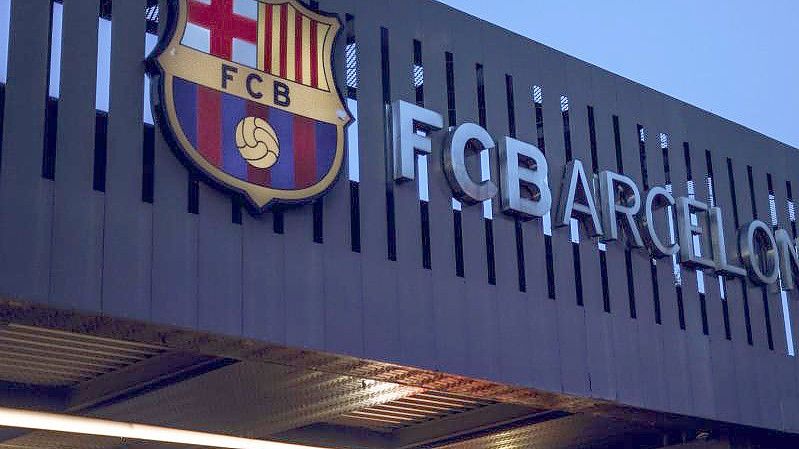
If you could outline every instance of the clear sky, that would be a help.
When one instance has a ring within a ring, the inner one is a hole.
[[[799,0],[651,0],[440,0],[445,3],[567,53],[717,114],[799,148]],[[5,79],[4,57],[7,49],[9,0],[0,0],[0,81]],[[107,103],[107,91],[98,87],[98,108]],[[108,83],[103,71],[98,70],[101,86]],[[101,40],[111,34],[107,27],[101,27]],[[61,32],[56,22],[54,32]]]
[[[447,4],[692,104],[799,148],[799,0],[536,0],[439,0]]]

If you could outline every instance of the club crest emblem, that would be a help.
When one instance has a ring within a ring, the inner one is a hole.
[[[341,25],[337,17],[311,10],[297,0],[169,0],[167,30],[148,64],[154,79],[153,100],[161,128],[184,161],[200,170],[215,184],[243,195],[256,212],[278,203],[302,203],[323,194],[337,178],[343,161],[345,129],[352,119],[336,86],[333,67],[333,47]]]

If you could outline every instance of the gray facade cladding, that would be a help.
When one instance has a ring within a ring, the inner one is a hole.
[[[453,207],[452,193],[441,163],[445,132],[432,133],[432,154],[427,158],[429,191],[421,200],[417,182],[394,183],[391,165],[392,143],[387,106],[400,99],[443,114],[445,126],[479,122],[497,140],[506,135],[537,145],[546,154],[555,198],[566,162],[579,158],[590,175],[609,169],[630,176],[642,190],[667,184],[676,196],[690,196],[721,208],[728,237],[754,218],[796,234],[791,187],[799,188],[799,155],[796,149],[618,76],[430,0],[321,0],[320,9],[339,14],[345,27],[336,45],[336,69],[340,90],[357,103],[358,173],[346,163],[331,192],[312,203],[251,216],[237,199],[206,184],[176,158],[159,129],[144,124],[146,0],[118,0],[113,4],[109,111],[98,114],[95,104],[99,1],[64,0],[59,99],[49,99],[51,0],[11,0],[10,48],[4,98],[0,184],[0,296],[55,308],[172,326],[449,373],[544,391],[612,402],[631,407],[795,433],[799,431],[799,366],[792,352],[799,327],[798,294],[755,284],[680,267],[678,283],[672,262],[613,242],[603,246],[580,230],[579,239],[566,227],[545,227],[542,219],[524,221],[501,214],[497,196],[490,214],[479,205]],[[492,153],[491,178],[499,178],[497,154]],[[357,77],[351,70],[357,53]]]

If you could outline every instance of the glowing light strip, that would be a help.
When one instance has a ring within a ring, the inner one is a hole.
[[[61,414],[34,411],[0,407],[0,426],[101,436],[133,439],[151,441],[232,449],[315,449],[308,446],[228,436],[224,435],[184,430],[155,426],[121,422]]]

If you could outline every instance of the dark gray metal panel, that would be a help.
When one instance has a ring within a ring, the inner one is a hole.
[[[313,225],[312,206],[308,206],[288,209],[284,212],[285,228],[285,257],[284,261],[286,321],[287,344],[299,347],[323,348],[325,335],[324,324],[325,320],[323,296],[324,292],[323,279],[323,248],[313,241]]]
[[[573,157],[582,161],[587,175],[591,177],[592,163],[588,111],[587,107],[593,103],[591,71],[588,66],[571,59],[567,61],[566,70],[567,92],[570,102],[570,129]],[[583,296],[587,321],[592,313],[600,313],[603,309],[603,302],[601,276],[600,272],[598,238],[590,239],[581,231],[579,249],[580,247],[581,275]]]
[[[617,393],[613,331],[614,319],[612,314],[605,311],[602,274],[600,270],[600,251],[596,240],[587,240],[583,234],[581,238],[581,252],[582,278],[585,302],[587,355],[592,396],[605,399],[616,399]],[[588,109],[589,105],[594,108],[600,99],[594,87],[594,75],[571,60],[569,71],[574,69],[584,71],[581,78],[568,74],[573,130],[572,135],[576,157],[582,159],[587,170],[592,166],[592,162]],[[602,171],[604,161],[598,157],[596,171]],[[597,140],[597,152],[599,156],[601,149]],[[594,117],[594,129],[596,134],[596,117]],[[608,268],[606,276],[613,271]]]
[[[728,175],[726,158],[724,154],[724,142],[715,138],[710,149],[713,171],[713,178],[714,194],[716,205],[721,208],[724,225],[725,239],[728,243],[727,248],[728,257],[731,263],[740,265],[737,254],[737,229],[734,218],[734,207],[732,203],[732,193]],[[739,279],[725,279],[726,302],[728,306],[730,321],[731,338],[734,345],[746,344],[746,330],[743,301]]]
[[[674,349],[668,356],[670,360],[666,365],[666,378],[670,408],[675,411],[688,412],[692,407],[692,395],[689,365],[690,361],[689,350],[689,340],[702,331],[699,323],[698,308],[692,308],[683,300],[687,332],[681,329],[671,329],[664,334],[664,348]],[[682,143],[686,134],[685,126],[677,103],[666,101],[663,106],[664,115],[663,130],[669,136],[669,147],[668,151],[670,174],[674,195],[678,196],[687,194],[685,169],[682,157]],[[678,303],[669,305],[675,309],[679,312]]]
[[[567,341],[579,351],[566,360],[574,373],[574,383],[570,388],[564,385],[567,392],[589,395],[593,393],[593,377],[591,362],[598,362],[598,358],[591,358],[592,345],[597,344],[601,349],[607,346],[602,340],[589,342],[587,325],[589,308],[601,316],[603,304],[602,289],[599,268],[599,252],[596,239],[589,238],[583,229],[579,228],[580,240],[577,253],[574,253],[574,245],[569,238],[568,228],[564,228],[566,234],[554,238],[565,238],[568,243],[568,251],[564,256],[571,261],[571,267],[565,276],[580,276],[580,289],[583,305],[578,305],[576,282],[573,284],[575,301],[558,302],[562,312],[566,311],[570,317],[571,326],[561,329],[560,338],[563,346]],[[587,111],[587,105],[590,94],[591,75],[584,65],[578,64],[573,60],[566,60],[557,68],[563,72],[560,84],[556,86],[569,98],[569,138],[571,146],[572,158],[582,160],[587,177],[592,173]],[[580,273],[576,272],[575,257],[580,260]],[[565,131],[565,125],[561,119],[561,136]],[[602,384],[601,374],[604,370],[600,369],[599,384]],[[565,161],[565,137],[563,137],[564,147],[563,155]],[[550,130],[557,130],[557,126],[551,126]]]
[[[749,162],[745,157],[740,156],[732,160],[734,176],[736,180],[736,186],[738,202],[737,207],[740,220],[740,226],[744,226],[755,219],[752,208],[752,198],[750,192],[748,181],[747,166]],[[757,349],[768,349],[767,334],[765,323],[765,316],[761,294],[761,289],[752,283],[747,283],[747,289],[754,345]],[[743,143],[739,139],[734,148],[739,155],[743,155],[748,147]]]
[[[587,303],[586,320],[586,336],[587,360],[590,377],[591,392],[594,397],[609,400],[615,399],[617,395],[617,388],[615,374],[615,354],[613,336],[613,317],[609,314],[605,313],[600,302],[600,306],[595,310],[591,310],[591,305]],[[599,292],[601,296],[601,285]]]
[[[667,399],[664,394],[666,390],[666,380],[664,376],[663,341],[661,330],[656,324],[656,320],[652,274],[652,259],[646,251],[632,250],[631,257],[636,310],[637,340],[637,350],[640,358],[639,367],[639,376],[643,384],[641,390],[641,403],[651,409],[664,409],[667,405]],[[647,170],[647,184],[651,185],[649,165],[642,167],[641,147],[638,126],[644,123],[644,112],[650,107],[657,108],[658,104],[651,105],[644,103],[643,91],[625,79],[619,86],[619,101],[618,108],[625,174],[631,178],[644,191],[644,170]],[[646,151],[653,142],[647,141]],[[646,158],[644,163],[648,163],[650,158]]]
[[[794,433],[799,432],[799,366],[797,366],[796,356],[783,359],[783,364],[786,365],[785,371],[789,377],[783,380],[781,383],[783,390],[782,398],[783,404],[783,421],[785,430]],[[797,315],[799,315],[799,307],[790,295],[788,296],[791,319],[794,335],[794,339],[796,339],[797,327]]]
[[[237,200],[201,181],[198,188],[197,247],[197,325],[200,329],[218,333],[236,335],[242,332],[243,315],[242,274],[242,228],[232,222],[232,207],[238,207]]]
[[[683,144],[688,141],[688,126],[684,112],[684,104],[677,102],[666,102],[666,106],[669,141],[669,160],[671,179],[675,198],[688,196],[688,173],[683,148]],[[680,273],[687,336],[689,340],[702,333],[701,315],[698,298],[695,275],[691,273],[691,270],[681,266]]]
[[[314,227],[313,206],[307,206],[286,208],[284,213],[285,239],[285,281],[284,286],[286,313],[286,340],[289,346],[323,348],[325,344],[324,262],[322,247],[314,242]]]
[[[740,418],[744,422],[759,422],[759,417],[760,413],[758,399],[759,382],[755,372],[753,360],[757,362],[757,352],[753,347],[749,346],[744,338],[741,343],[735,345],[734,359],[735,361],[735,372],[738,389],[738,397]],[[738,284],[737,288],[740,299],[740,284]]]
[[[786,431],[795,432],[799,429],[799,397],[797,385],[797,364],[795,355],[787,357],[780,357],[778,362],[781,366],[782,379],[778,384],[780,395],[783,427]],[[790,162],[786,154],[780,162],[779,166],[775,167],[775,172],[773,176],[778,226],[785,230],[792,236],[792,228],[788,213],[787,203],[788,198],[786,181],[790,180],[794,177],[786,163]],[[793,348],[796,349],[797,329],[797,303],[792,296],[792,292],[787,292],[788,308],[788,322],[791,328]]]
[[[384,113],[381,76],[381,26],[387,15],[371,4],[361,2],[356,5],[355,14],[358,29],[357,36],[360,64],[358,98],[359,102],[360,180],[361,228],[363,279],[364,321],[364,353],[367,358],[397,360],[400,355],[399,325],[396,319],[398,315],[397,280],[396,269],[387,259],[386,178],[386,157],[384,153]]]
[[[689,137],[691,141],[690,151],[695,185],[696,199],[710,205],[716,200],[711,200],[711,192],[708,185],[706,156],[706,152],[713,148],[713,133],[708,133],[707,125],[692,119],[689,125]],[[705,272],[703,277],[707,299],[708,328],[711,340],[721,339],[725,336],[723,312],[718,278],[713,272]],[[702,248],[703,254],[709,254],[712,250],[709,237],[705,237],[702,241]]]
[[[566,94],[565,77],[566,73],[564,64],[553,51],[543,51],[538,55],[538,62],[540,67],[538,71],[538,84],[543,90],[543,118],[546,149],[546,154],[550,170],[550,184],[554,192],[559,192],[563,178],[564,168],[566,164],[563,124],[560,101],[561,95]],[[556,295],[560,310],[564,310],[560,304],[576,305],[576,291],[575,291],[569,227],[555,227],[556,215],[555,211],[558,203],[557,195],[554,195],[553,201],[552,218],[553,223],[552,236]]]
[[[649,186],[666,186],[665,162],[660,139],[660,133],[666,133],[665,124],[664,98],[661,94],[650,89],[643,89],[640,95],[642,111],[639,115],[640,123],[646,131],[646,156]],[[674,332],[682,334],[679,324],[677,293],[674,282],[674,272],[671,258],[664,258],[656,261],[656,271],[662,325],[657,326],[661,334],[664,363],[668,363],[671,354],[674,348],[664,343],[666,335]],[[664,219],[658,219],[658,228],[663,236],[667,236],[668,222]]]
[[[520,355],[518,351],[512,348],[512,341],[531,339],[528,311],[528,302],[544,300],[545,293],[541,296],[530,296],[528,292],[536,290],[536,283],[540,285],[542,278],[529,277],[527,267],[537,261],[525,257],[525,292],[520,292],[516,228],[516,223],[514,219],[503,214],[500,210],[499,197],[494,202],[494,218],[493,226],[497,281],[497,286],[493,289],[496,296],[490,300],[496,301],[497,332],[495,349],[497,361],[497,374],[502,381],[514,384],[530,383],[533,378],[534,366],[533,358],[528,354]],[[518,128],[530,128],[529,122],[524,122],[530,117],[524,113],[529,110],[525,101],[528,88],[513,80],[513,102],[509,103],[506,74],[503,70],[513,66],[512,62],[492,51],[484,53],[486,72],[486,90],[488,106],[488,130],[495,136],[511,135],[509,112],[511,109]],[[531,245],[525,237],[536,230],[527,223],[522,223],[522,246]],[[495,158],[491,158],[492,178],[497,183],[500,179],[498,174],[499,161]],[[502,47],[514,45],[513,39],[506,39],[497,44]]]
[[[714,407],[713,389],[710,366],[709,339],[704,334],[704,321],[697,277],[702,274],[682,266],[681,273],[683,302],[685,306],[688,338],[687,343],[689,362],[688,366],[691,383],[691,399],[695,413],[700,413],[704,416],[712,416]],[[691,140],[691,125],[690,118],[685,115],[684,111],[680,111],[684,126],[680,133],[675,133],[672,137],[671,146],[674,150],[672,164],[676,176],[672,178],[675,184],[675,191],[683,196],[689,196],[691,192],[688,188],[687,182],[692,179],[694,186],[703,181],[696,167],[701,166],[701,158],[698,162],[696,157],[690,157],[690,175],[684,144],[695,145]],[[701,200],[701,194],[695,197]]]
[[[645,251],[633,250],[630,254],[632,280],[636,317],[632,325],[636,332],[637,337],[632,343],[632,347],[640,359],[638,378],[634,380],[643,384],[640,388],[640,404],[656,409],[659,404],[648,393],[648,389],[658,390],[663,388],[664,381],[656,359],[653,355],[652,347],[656,348],[660,345],[652,328],[655,318],[653,298],[653,287],[651,273],[651,259]],[[625,174],[634,180],[638,186],[643,186],[643,175],[641,165],[639,137],[637,126],[640,122],[640,92],[630,81],[622,79],[617,84],[619,127],[622,149],[622,157]]]
[[[350,227],[350,188],[348,180],[348,164],[345,163],[339,180],[324,198],[324,243],[323,248],[325,309],[325,350],[358,356],[362,356],[364,350],[362,280],[362,270],[360,256],[352,251]],[[339,89],[344,92],[343,80],[345,80],[345,39],[340,39],[335,50],[335,70],[340,84]],[[346,18],[343,13],[354,11],[354,2],[347,0],[326,0],[321,3],[320,7],[341,12],[340,18],[344,24]],[[356,36],[358,31],[358,21],[356,17],[355,24]]]
[[[553,227],[552,232],[553,264],[554,268],[559,346],[560,350],[561,384],[564,392],[587,395],[590,389],[588,373],[584,310],[578,306],[576,276],[574,268],[574,259],[569,227]],[[544,127],[547,157],[551,173],[550,184],[555,192],[560,192],[565,167],[567,160],[563,115],[561,111],[561,95],[568,95],[566,78],[567,68],[564,61],[557,57],[556,53],[550,51],[540,53],[539,62],[541,68],[539,82],[543,90]],[[556,210],[559,199],[556,193],[553,198],[552,221],[556,221]]]
[[[536,117],[533,96],[533,87],[537,81],[537,52],[531,51],[531,47],[517,40],[513,40],[510,44],[513,53],[520,56],[513,59],[509,73],[513,76],[514,86],[514,103],[517,139],[537,145]],[[522,223],[524,238],[524,251],[528,297],[536,301],[548,300],[546,258],[544,246],[543,223],[543,218],[537,218]]]
[[[712,343],[725,340],[722,309],[719,297],[718,280],[711,272],[699,273],[691,271],[689,280],[683,283],[683,292],[690,291],[692,299],[695,291],[697,303],[700,308],[700,319],[706,320],[709,336],[702,335],[691,339],[691,354],[693,361],[691,371],[694,392],[693,396],[695,409],[704,416],[714,416],[721,413],[731,417],[736,403],[724,402],[734,398],[734,392],[728,391],[735,378],[730,376],[731,360],[723,361],[724,351],[721,347],[718,353],[713,353],[716,346]],[[705,149],[713,143],[708,140],[708,133],[694,117],[686,116],[687,137],[696,199],[710,205],[706,173]],[[704,306],[705,318],[702,318],[701,300],[698,283],[701,277],[705,289]],[[702,254],[709,254],[712,250],[709,238],[702,238]],[[723,410],[718,410],[719,401],[722,401]]]
[[[719,419],[730,422],[740,422],[739,405],[734,355],[734,344],[721,337],[712,337],[710,345],[710,357],[712,364],[712,387],[714,391],[714,401],[716,415]],[[721,302],[715,290],[707,295],[707,300]]]
[[[592,74],[592,87],[594,99],[595,117],[598,151],[598,162],[600,170],[618,171],[616,159],[612,116],[617,113],[617,103],[613,78],[609,73],[595,70]],[[614,244],[607,245],[608,282],[611,311],[615,321],[617,317],[629,317],[628,297],[623,246]]]
[[[435,369],[436,363],[432,281],[431,273],[423,267],[421,208],[419,197],[419,177],[414,181],[393,185],[394,201],[394,211],[396,219],[397,269],[398,316],[401,354],[400,362]],[[387,24],[390,30],[391,88],[391,101],[401,100],[412,104],[416,104],[416,93],[413,82],[414,64],[414,39],[422,39],[421,24],[416,22],[417,12],[403,3],[393,2],[391,6],[390,20]],[[428,165],[437,162],[428,158]]]
[[[783,419],[786,430],[793,432],[799,431],[799,397],[799,365],[795,356],[787,358],[787,373],[792,373],[793,383],[786,379],[782,384],[785,392],[783,396]],[[790,180],[792,193],[799,180],[791,166],[792,158],[788,157],[792,149],[785,152],[784,158],[778,168],[780,175],[775,178],[775,185],[778,216],[780,220],[780,225],[792,235],[792,226],[787,205],[788,195],[786,182]],[[799,347],[799,303],[796,299],[797,291],[795,290],[787,293],[791,326],[793,334],[794,350]]]
[[[787,354],[787,347],[781,303],[778,287],[767,289],[769,319],[771,324],[773,339],[774,352],[781,355]],[[768,174],[774,172],[769,168],[765,168],[758,164],[753,162],[753,181],[755,198],[754,199],[758,213],[757,218],[772,227],[772,221],[770,212],[770,208],[768,184]],[[758,139],[751,146],[756,152],[758,148],[764,148],[766,144]]]
[[[159,249],[153,253],[152,272],[152,317],[163,323],[187,327],[196,327],[198,323],[197,283],[198,261],[198,245],[197,216],[188,212],[188,172],[176,158],[160,131],[156,131],[155,136],[154,161],[153,247]],[[166,0],[159,0],[160,11],[166,11]],[[159,33],[163,34],[166,21],[160,21],[159,26]]]
[[[389,7],[389,13],[381,24],[389,30],[389,55],[391,67],[390,80],[392,102],[399,101],[416,104],[415,90],[412,83],[414,47],[413,40],[418,36],[416,28],[413,23],[413,12],[401,4],[391,3]],[[396,239],[398,268],[400,276],[409,275],[413,268],[422,266],[421,230],[419,219],[418,176],[416,180],[402,183],[394,183],[392,178],[386,179],[387,185],[392,186],[394,197],[394,208],[396,219]],[[388,161],[393,164],[391,153],[394,145],[389,145],[386,156]]]
[[[780,362],[787,353],[781,307],[781,302],[776,289],[766,289],[767,296],[764,301],[762,289],[750,290],[750,300],[759,306],[764,324],[767,319],[770,326],[773,346],[773,351],[766,347],[760,352],[761,362],[756,365],[757,378],[760,383],[759,393],[761,408],[761,422],[766,425],[782,426],[781,399],[780,395],[779,382],[762,382],[771,375],[783,380],[787,376],[779,370],[783,367]],[[756,218],[770,225],[771,221],[769,209],[769,195],[766,172],[755,157],[746,161],[752,165],[752,176],[754,196],[752,200],[757,210]],[[756,153],[767,144],[760,137],[751,132],[742,141],[749,155]]]
[[[325,254],[325,312],[326,316],[325,335],[325,345],[328,350],[358,356],[363,354],[364,343],[363,320],[361,289],[362,282],[360,260],[357,254],[345,251],[341,251],[334,255],[332,251]]]
[[[742,164],[739,159],[743,152],[739,148],[738,136],[721,132],[717,137],[717,143],[727,156],[720,159],[722,173],[717,176],[719,188],[720,204],[727,213],[728,223],[725,227],[727,239],[737,239],[737,229],[734,223],[734,213],[738,214],[740,226],[744,225],[751,216],[751,208],[746,200],[749,196],[745,165],[743,171],[737,167]],[[758,330],[762,330],[762,314],[759,319],[752,311],[752,301],[758,298],[751,295],[751,290],[747,286],[749,302],[750,320],[755,347],[748,344],[745,323],[739,329],[738,337],[734,333],[736,378],[738,383],[739,409],[741,420],[745,422],[761,422],[760,415],[759,392],[760,382],[756,375],[756,364],[760,363],[759,352],[765,345],[758,337]],[[739,279],[728,281],[728,299],[731,310],[739,309],[745,318],[745,304],[743,292],[744,286]],[[730,182],[728,170],[727,158],[731,158],[733,174],[735,204],[733,200],[733,187]],[[729,193],[722,194],[723,190]]]
[[[197,242],[198,236],[196,215],[188,213],[188,172],[175,157],[160,131],[156,132],[154,154],[154,170],[155,176],[153,214],[153,248],[159,249],[153,253],[152,268],[152,316],[159,321],[168,324],[192,327],[198,324],[197,285],[197,263],[198,251]]]
[[[735,374],[733,342],[726,340],[723,307],[718,277],[707,272],[704,277],[709,329],[709,353],[706,358],[712,373],[712,384],[703,386],[712,390],[716,416],[734,422],[739,420],[737,382]],[[708,171],[705,152],[710,150],[715,143],[712,138],[716,131],[703,126],[695,120],[689,122],[689,133],[691,141],[691,155],[697,199],[711,205],[711,192],[707,180]],[[717,205],[719,200],[718,183],[718,176],[714,176],[714,200]],[[711,250],[707,243],[703,243],[703,251],[706,253]],[[714,175],[722,169],[713,163]],[[701,378],[707,382],[707,377]],[[736,247],[732,241],[732,248]],[[710,242],[706,238],[704,242]]]
[[[670,362],[669,354],[674,350],[670,347],[666,349],[665,335],[670,332],[679,332],[679,321],[676,315],[676,295],[671,260],[667,258],[655,262],[654,280],[650,270],[649,280],[652,291],[653,298],[643,298],[643,301],[652,301],[651,311],[652,317],[648,322],[643,316],[641,328],[649,331],[645,336],[650,339],[648,344],[643,345],[642,358],[646,363],[645,371],[648,378],[653,377],[658,380],[653,387],[645,390],[645,402],[658,410],[668,408],[669,399],[667,393],[666,365]],[[636,121],[645,129],[645,153],[648,187],[665,185],[665,173],[659,135],[661,130],[658,125],[663,123],[663,99],[658,93],[647,88],[640,91],[640,109],[636,115]],[[656,312],[659,308],[661,324],[656,324]],[[665,220],[660,219],[658,228],[663,232]],[[657,294],[657,305],[653,296]]]
[[[610,315],[604,311],[604,300],[600,264],[600,251],[597,239],[590,239],[582,234],[579,249],[581,269],[581,280],[584,302],[584,316],[587,374],[591,395],[603,399],[613,399],[616,393],[615,382],[612,370],[613,356]],[[591,93],[577,90],[579,86],[590,87],[590,76],[586,73],[582,79],[569,86],[571,109],[572,139],[576,157],[584,160],[587,173],[591,172],[590,135],[589,131],[587,107]]]
[[[42,150],[45,134],[44,121],[48,82],[50,10],[50,0],[14,0],[11,4],[11,16],[7,83],[5,94],[3,149],[0,177],[0,256],[2,260],[13,261],[13,269],[0,270],[0,288],[5,295],[45,303],[49,296],[50,272],[52,200],[52,183],[42,178]]]
[[[637,333],[637,325],[630,317],[630,311],[624,245],[611,243],[607,245],[606,255],[608,268],[608,282],[613,328],[612,333],[615,365],[616,393],[618,401],[631,401],[639,404],[642,399],[639,380],[640,374],[640,360]],[[595,116],[598,150],[598,162],[601,170],[618,171],[617,164],[613,117],[618,111],[615,80],[606,74],[594,71],[592,79],[592,87],[595,98]]]
[[[726,299],[729,308],[732,343],[731,353],[733,372],[736,382],[735,394],[737,399],[738,420],[743,421],[749,419],[755,406],[753,402],[755,392],[747,386],[752,381],[750,364],[746,360],[752,350],[747,341],[743,296],[740,281],[736,279],[729,279],[725,284]],[[722,208],[725,234],[727,241],[735,242],[737,230],[734,224],[733,207],[729,179],[727,172],[726,158],[718,156],[719,151],[712,151],[714,174],[714,183],[717,205]],[[738,245],[736,243],[727,253],[734,255],[733,249]],[[723,142],[717,142],[719,150],[723,149]],[[732,257],[731,261],[738,264],[737,257]]]
[[[529,372],[533,381],[531,385],[550,391],[557,391],[561,388],[560,369],[560,351],[558,321],[558,302],[550,298],[547,283],[547,262],[543,229],[543,219],[536,219],[524,225],[525,235],[525,256],[527,269],[528,293],[526,298],[527,306],[527,314],[519,318],[525,321],[531,341],[541,342],[529,348],[533,367]],[[536,115],[533,99],[533,86],[541,84],[541,61],[547,49],[527,45],[522,41],[516,41],[514,47],[515,60],[514,81],[519,88],[516,92],[515,99],[521,106],[517,111],[517,132],[521,140],[537,144]],[[503,350],[508,353],[507,357],[513,357],[514,348],[503,345]],[[556,174],[550,171],[550,187],[558,182]]]
[[[799,400],[799,367],[797,364],[796,356],[789,357],[785,363],[788,367],[787,372],[792,374],[793,383],[790,379],[786,379],[782,382],[784,388],[783,401],[784,405],[783,410],[783,419],[786,430],[795,433],[799,431]],[[799,329],[799,306],[793,297],[794,291],[788,297],[792,326],[794,334],[794,339],[796,342],[797,336],[797,329]]]
[[[152,205],[142,202],[143,134],[143,92],[144,66],[141,60],[145,50],[144,38],[135,39],[131,37],[145,35],[145,23],[143,12],[146,2],[142,0],[114,3],[111,42],[111,69],[105,201],[105,226],[103,232],[103,309],[109,314],[140,319],[150,318],[152,283]]]
[[[464,295],[461,299],[466,323],[466,337],[467,363],[465,375],[479,377],[496,372],[496,360],[493,351],[497,330],[496,313],[492,311],[497,302],[491,294],[488,282],[488,269],[485,228],[482,204],[468,205],[464,204],[462,215],[463,231],[465,286]],[[456,104],[457,108],[458,124],[469,122],[479,124],[479,119],[476,64],[485,64],[485,49],[481,44],[485,25],[474,17],[465,17],[457,24],[457,29],[470,29],[471,33],[453,41]],[[485,73],[497,68],[484,67]],[[475,153],[472,158],[478,157]]]
[[[527,376],[522,370],[506,374],[502,362],[508,356],[501,353],[500,348],[507,344],[506,320],[518,324],[518,320],[508,316],[509,311],[524,314],[525,295],[520,292],[517,254],[516,223],[513,218],[501,212],[500,198],[496,197],[493,202],[494,219],[492,224],[496,281],[496,286],[490,286],[489,296],[482,300],[493,307],[489,310],[493,317],[493,348],[496,373],[503,382],[511,382]],[[507,36],[487,47],[481,58],[484,63],[487,110],[487,129],[497,139],[511,135],[507,83],[508,69],[513,66],[511,55],[495,50],[499,48],[506,48],[512,45],[513,39]],[[499,185],[500,181],[498,152],[494,152],[490,159],[492,180]],[[514,119],[517,121],[514,104]]]
[[[777,406],[773,412],[780,415],[772,417],[770,422],[781,422],[782,430],[791,430],[795,428],[797,407],[796,396],[796,358],[787,356],[789,347],[793,344],[794,332],[789,298],[787,317],[783,318],[784,311],[780,292],[774,292],[771,307],[777,309],[779,321],[776,325],[776,330],[781,336],[784,347],[783,351],[778,350],[770,357],[776,368],[776,372],[781,380],[773,383],[773,394]],[[781,168],[768,169],[772,177],[777,225],[791,233],[791,227],[786,217],[786,209],[779,206],[786,204],[785,189],[785,179]],[[786,322],[790,323],[790,330],[786,330]],[[791,340],[790,345],[788,340],[789,336]],[[791,335],[787,335],[789,331]]]
[[[431,250],[433,272],[432,287],[433,317],[435,324],[435,346],[438,369],[445,370],[466,370],[468,346],[464,345],[468,324],[463,311],[463,299],[465,295],[465,281],[456,276],[454,217],[451,198],[452,194],[442,169],[443,133],[434,137],[433,151],[428,160],[430,202]],[[419,19],[424,28],[423,43],[423,60],[425,71],[425,107],[440,113],[446,117],[448,109],[447,95],[445,51],[452,50],[451,40],[453,36],[445,28],[436,26],[441,21],[436,14],[424,14]],[[417,0],[418,7],[427,6],[427,2]],[[456,73],[455,76],[464,76]]]
[[[312,347],[321,348],[325,347],[325,307],[324,298],[325,286],[324,263],[324,249],[314,241],[314,223],[313,206],[287,208],[284,213],[285,239],[284,284],[286,316],[286,340],[288,344],[300,347]],[[302,282],[295,281],[302,278]]]
[[[284,266],[285,239],[273,232],[272,214],[266,214],[261,217],[253,217],[246,214],[242,217],[242,308],[242,334],[247,337],[278,343],[286,343],[286,331],[284,291],[285,287]]]
[[[242,329],[242,235],[241,227],[231,222],[231,197],[201,182],[199,190],[198,241],[197,254],[198,260],[197,281],[198,327],[203,330],[230,335],[240,334]]]
[[[93,190],[94,139],[95,127],[95,93],[99,6],[99,0],[64,4],[60,87],[53,220],[51,282],[51,303],[57,306],[97,311],[101,306],[102,243],[103,209],[102,196]]]
[[[616,111],[619,118],[619,128],[624,174],[632,179],[643,190],[643,176],[641,164],[639,138],[637,126],[640,122],[640,112],[641,106],[640,89],[630,81],[625,79],[619,79],[616,84],[616,88],[618,101]],[[644,328],[654,322],[654,308],[651,277],[650,273],[651,261],[646,251],[632,250],[631,256],[636,314],[636,321],[644,324],[639,327]],[[623,239],[618,244],[626,244]]]

